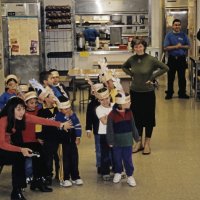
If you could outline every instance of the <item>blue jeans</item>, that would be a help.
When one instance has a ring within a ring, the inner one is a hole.
[[[96,160],[96,167],[101,167],[101,155],[100,140],[100,136],[101,135],[98,134],[94,135],[95,145]]]

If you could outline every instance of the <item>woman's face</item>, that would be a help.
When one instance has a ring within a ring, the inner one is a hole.
[[[138,44],[134,45],[134,52],[138,55],[143,55],[145,50],[145,47],[141,44]]]
[[[23,105],[19,104],[18,104],[16,108],[14,110],[15,119],[20,120],[22,120],[24,116],[25,112],[25,107]]]

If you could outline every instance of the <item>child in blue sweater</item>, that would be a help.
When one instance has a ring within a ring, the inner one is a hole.
[[[73,128],[72,128],[67,132],[64,130],[60,130],[61,141],[63,154],[63,169],[64,177],[62,181],[61,179],[60,185],[64,187],[68,187],[72,186],[72,183],[78,185],[82,185],[83,183],[82,179],[80,178],[78,166],[78,150],[77,145],[81,144],[80,143],[80,138],[82,133],[81,126],[80,122],[76,114],[72,111],[70,102],[66,97],[62,96],[59,99],[58,107],[59,111],[56,116],[56,121],[58,121],[65,122],[69,120],[73,123]]]
[[[115,104],[112,111],[109,114],[107,118],[107,133],[106,135],[109,146],[113,148],[113,153],[115,170],[115,174],[113,180],[114,183],[119,183],[121,179],[122,175],[121,174],[123,170],[123,164],[125,169],[127,177],[128,177],[127,182],[132,187],[136,186],[135,178],[131,175],[133,175],[134,168],[132,158],[132,153],[133,137],[136,142],[139,141],[139,137],[138,132],[136,128],[132,112],[130,109],[130,95],[122,93],[118,93],[115,97]]]

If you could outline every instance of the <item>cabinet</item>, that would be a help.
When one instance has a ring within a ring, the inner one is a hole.
[[[73,1],[67,1],[65,5],[54,5],[48,4],[48,0],[47,3],[44,7],[44,32],[45,50],[44,48],[45,56],[45,69],[48,70],[52,68],[54,68],[60,71],[65,71],[69,70],[73,66],[74,34],[74,16],[73,11],[74,7],[73,5]]]

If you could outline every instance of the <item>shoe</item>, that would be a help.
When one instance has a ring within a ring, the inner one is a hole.
[[[11,194],[11,200],[26,200],[26,199],[23,195],[21,189],[16,189],[18,190],[13,190]]]
[[[143,150],[144,148],[142,144],[142,141],[141,140],[139,141],[133,146],[133,150],[132,153],[136,153]]]
[[[167,94],[165,97],[166,100],[168,100],[172,99],[172,95]]]
[[[43,181],[46,185],[51,186],[52,184],[52,176],[47,176],[44,178],[43,176],[42,179]]]
[[[144,155],[149,155],[151,153],[150,142],[151,138],[146,137],[145,140],[143,153],[142,151],[143,156]]]
[[[136,185],[136,184],[135,180],[133,176],[129,176],[127,180],[127,182],[129,185],[130,186],[135,187]]]
[[[72,180],[72,183],[78,185],[83,185],[83,180],[82,179],[78,179],[76,180]]]
[[[61,181],[60,184],[60,186],[67,187],[71,187],[72,186],[72,182],[68,180],[64,180],[66,181]]]
[[[105,174],[107,175],[103,175],[102,177],[104,181],[110,181],[111,177],[109,174]]]
[[[37,178],[39,179],[33,179],[32,183],[31,181],[30,189],[34,191],[38,189],[39,190],[42,192],[52,192],[53,190],[53,189],[48,187],[43,181],[42,178]]]
[[[122,177],[123,176],[119,173],[115,173],[113,180],[113,183],[119,183]]]
[[[184,95],[179,95],[178,99],[179,98],[184,99],[189,99],[189,96],[186,94],[182,94]]]

